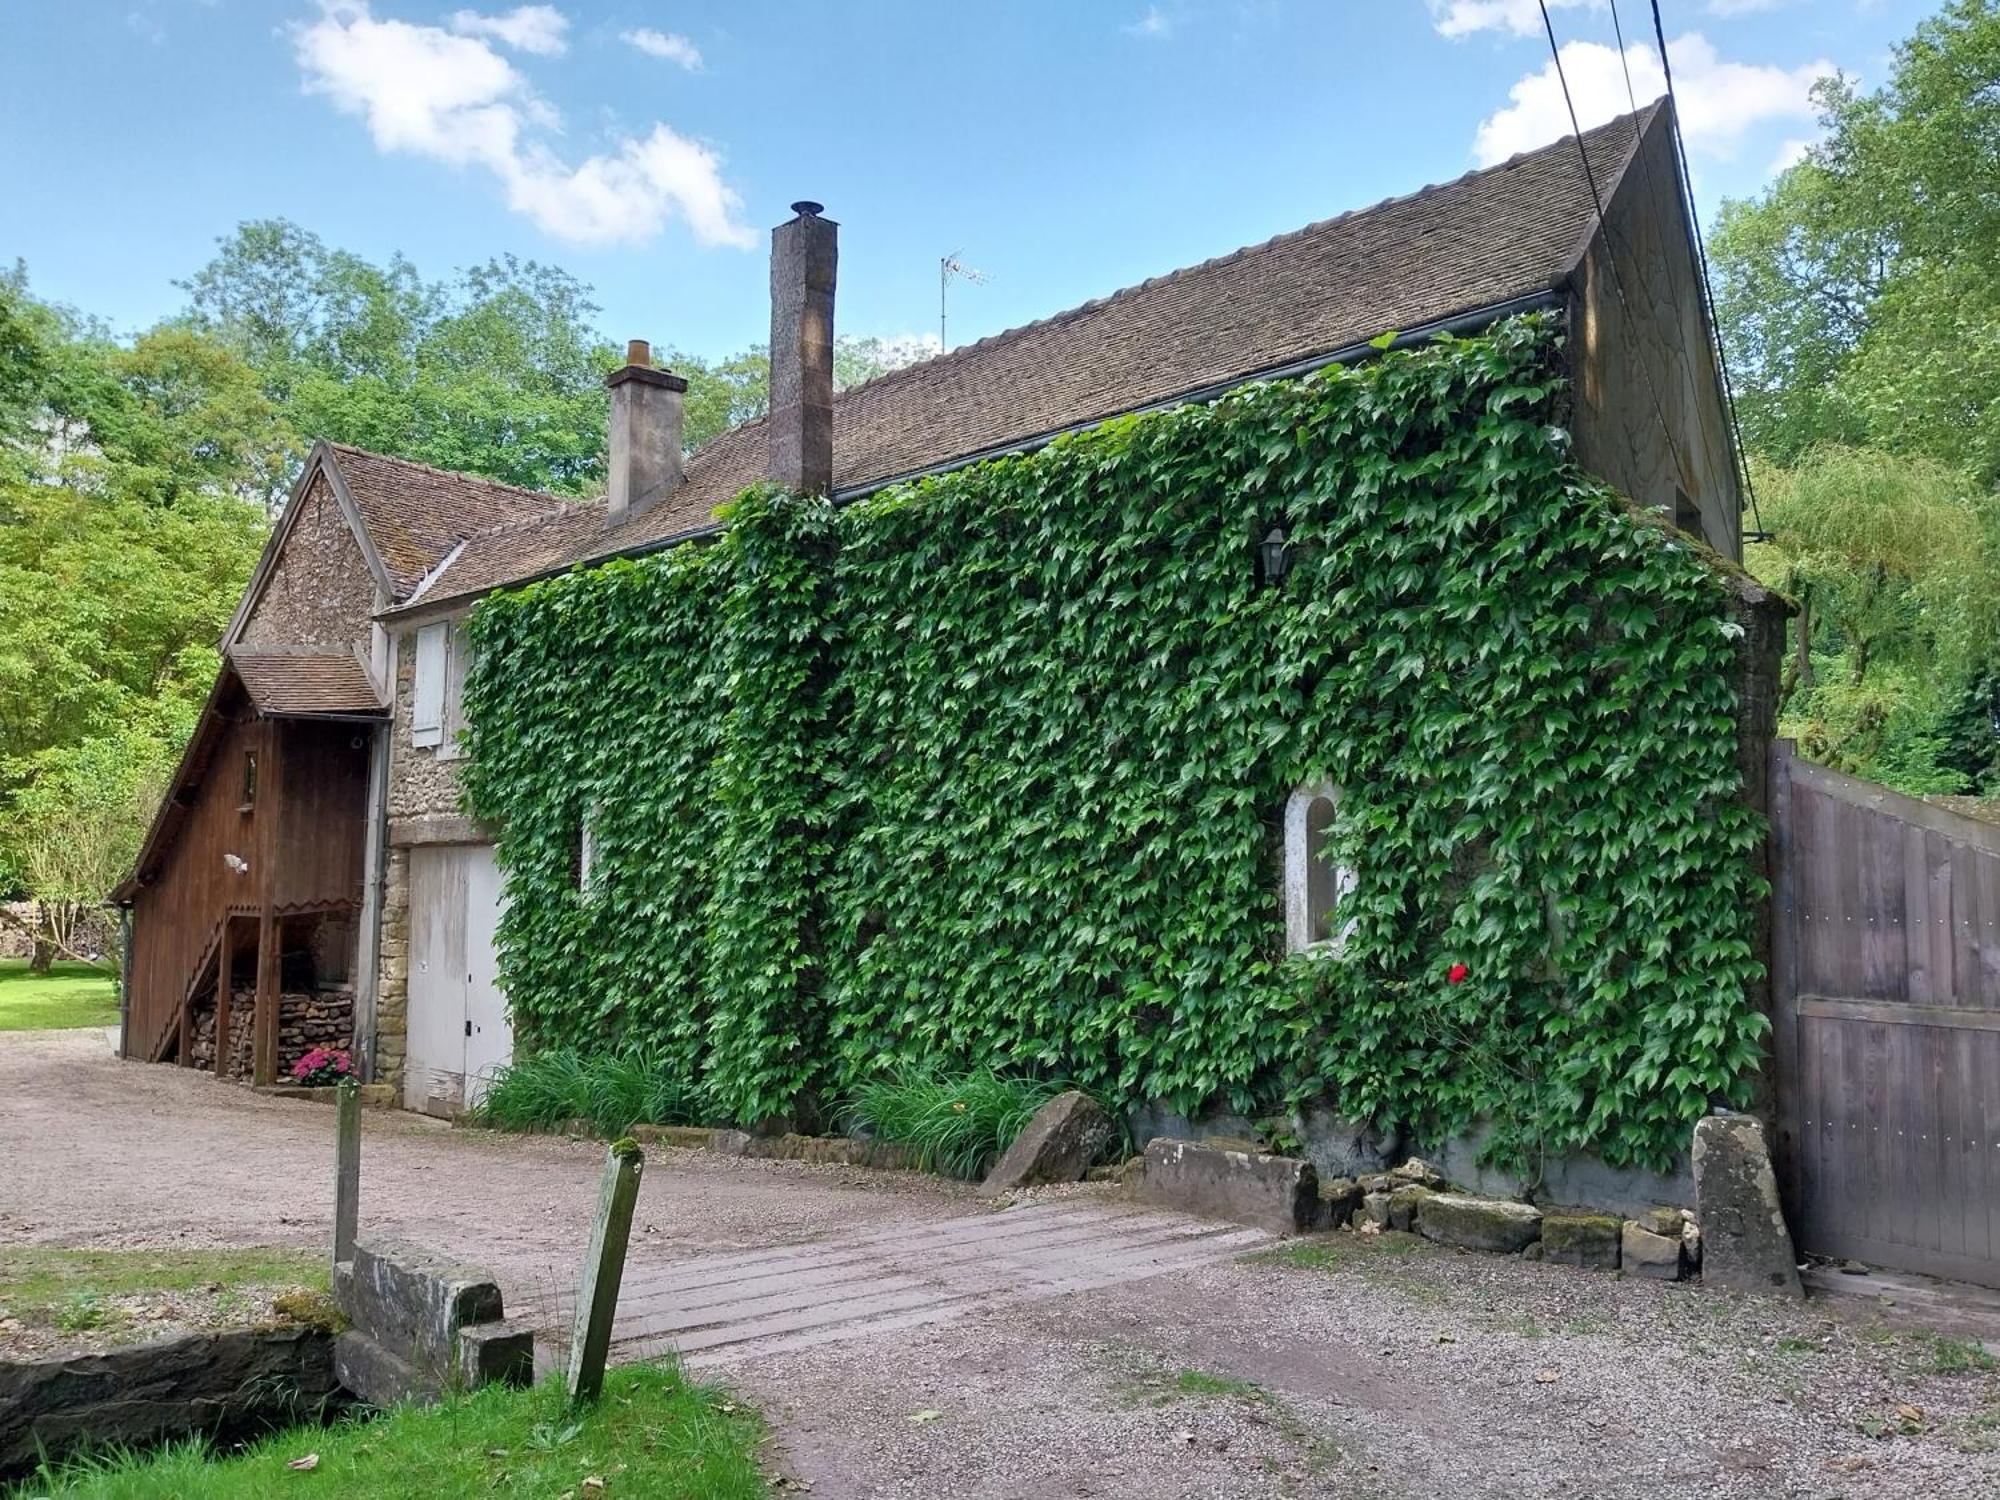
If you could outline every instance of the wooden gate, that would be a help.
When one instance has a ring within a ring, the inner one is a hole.
[[[1789,741],[1776,741],[1772,766],[1773,963],[1779,1171],[1797,1241],[1804,1251],[2000,1286],[2000,826],[1965,817],[1797,758]]]

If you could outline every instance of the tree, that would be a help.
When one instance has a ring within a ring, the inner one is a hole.
[[[1762,468],[1757,477],[1763,517],[1773,539],[1750,547],[1748,561],[1758,575],[1791,595],[1801,607],[1784,684],[1786,729],[1812,757],[1917,793],[1972,790],[1963,755],[1978,748],[1969,742],[1954,752],[1953,725],[1969,688],[1991,670],[2000,629],[2000,501],[1933,460],[1835,447],[1812,452],[1793,469]]]
[[[1725,204],[1712,247],[1725,342],[1741,381],[1744,426],[1753,450],[1787,465],[1828,442],[1928,455],[1989,487],[2000,482],[2000,245],[2000,12],[1989,0],[1952,0],[1897,48],[1891,79],[1881,90],[1863,96],[1846,80],[1823,81],[1816,93],[1826,138],[1758,200]]]
[[[85,942],[108,893],[131,868],[171,770],[172,756],[166,740],[148,727],[137,725],[34,756],[19,787],[10,795],[0,849],[14,884],[32,898],[38,916],[30,931],[35,943],[35,966],[44,973],[54,957],[118,965],[118,948],[103,952]]]

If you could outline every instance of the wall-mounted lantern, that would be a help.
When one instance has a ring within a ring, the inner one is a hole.
[[[1287,533],[1283,525],[1279,524],[1271,527],[1257,546],[1260,576],[1265,584],[1275,586],[1281,585],[1290,567]]]

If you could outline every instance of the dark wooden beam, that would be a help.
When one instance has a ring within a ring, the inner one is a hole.
[[[232,1016],[234,949],[234,918],[224,915],[218,942],[217,967],[216,1041],[214,1069],[217,1077],[226,1077],[228,1068],[229,1039]]]
[[[275,1083],[277,1071],[282,928],[275,911],[284,790],[282,725],[266,720],[258,769],[258,783],[255,809],[257,854],[254,874],[260,899],[253,1042],[253,1082],[260,1086]]]

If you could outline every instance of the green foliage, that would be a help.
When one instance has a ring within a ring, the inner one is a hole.
[[[1993,661],[2000,630],[2000,496],[1982,494],[1964,478],[1926,458],[1829,447],[1807,455],[1795,469],[1759,469],[1758,485],[1770,541],[1747,549],[1747,561],[1758,575],[1799,601],[1781,728],[1815,759],[1917,795],[1974,790],[2000,750],[1989,718],[1981,729],[1964,704]]]
[[[857,1086],[845,1109],[851,1124],[866,1129],[872,1136],[913,1149],[919,1167],[969,1179],[981,1178],[1043,1106],[1063,1090],[1058,1083],[1001,1076],[983,1069],[952,1076],[914,1067],[892,1077],[873,1080]]]
[[[402,1405],[376,1419],[296,1427],[262,1438],[239,1453],[223,1455],[201,1437],[173,1441],[151,1451],[116,1449],[49,1466],[8,1494],[72,1500],[256,1500],[294,1490],[345,1496],[421,1496],[428,1500],[480,1500],[495,1493],[550,1495],[576,1492],[582,1476],[605,1475],[613,1495],[672,1496],[684,1500],[760,1500],[770,1492],[757,1462],[764,1431],[759,1417],[715,1387],[692,1383],[673,1363],[625,1365],[606,1374],[605,1399],[571,1412],[559,1377],[523,1391],[495,1384],[430,1405]],[[308,1453],[318,1455],[311,1473],[289,1471],[288,1464]]]
[[[683,1078],[657,1055],[641,1051],[584,1056],[563,1047],[542,1052],[524,1055],[499,1070],[474,1116],[481,1123],[512,1130],[549,1130],[580,1119],[606,1137],[617,1137],[636,1124],[698,1124],[704,1111]]]
[[[1215,404],[1120,420],[1038,452],[895,489],[849,507],[753,492],[715,544],[594,568],[493,598],[475,613],[468,802],[500,825],[511,900],[500,926],[503,975],[526,1046],[647,1045],[737,1119],[754,1120],[910,1067],[1013,1070],[1071,1078],[1108,1100],[1252,1108],[1325,1093],[1347,1111],[1441,1132],[1491,1118],[1502,1157],[1589,1146],[1617,1163],[1666,1161],[1713,1100],[1743,1100],[1765,1025],[1751,1002],[1754,818],[1737,801],[1730,585],[1689,549],[1574,469],[1556,419],[1565,396],[1551,325],[1523,318],[1490,334],[1237,392]],[[1275,826],[1290,789],[1325,779],[1345,788],[1332,842],[1359,879],[1342,957],[1284,957]],[[1280,518],[1292,534],[1293,570],[1280,589],[1259,585],[1252,542]],[[575,852],[586,820],[595,856],[581,885]]]
[[[1786,465],[1829,442],[1924,454],[1991,486],[2000,480],[2000,261],[1985,250],[2000,242],[2000,52],[2000,11],[1988,0],[1950,0],[1898,47],[1888,84],[1865,96],[1844,79],[1824,82],[1816,92],[1827,137],[1757,201],[1727,204],[1713,240],[1720,318],[1733,364],[1742,378],[1744,427],[1753,450]]]

